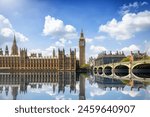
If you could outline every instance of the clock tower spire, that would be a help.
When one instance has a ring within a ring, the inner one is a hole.
[[[83,31],[82,29],[81,32],[79,42],[79,62],[80,68],[84,63],[85,65],[85,44],[86,44]]]

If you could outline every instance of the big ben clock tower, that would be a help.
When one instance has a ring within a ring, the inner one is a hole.
[[[79,62],[80,68],[84,63],[85,65],[85,44],[86,44],[83,32],[83,30],[81,30],[81,32],[79,42]]]

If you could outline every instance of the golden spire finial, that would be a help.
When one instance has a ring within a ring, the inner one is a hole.
[[[83,29],[81,29],[81,33],[80,37],[84,37]]]

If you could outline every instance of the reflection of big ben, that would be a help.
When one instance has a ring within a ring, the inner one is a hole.
[[[79,62],[80,68],[84,63],[85,65],[85,40],[84,35],[82,30],[81,33],[79,41]]]
[[[79,96],[79,100],[85,100],[86,99],[85,94],[85,78],[83,74],[80,74],[79,77],[80,81],[79,90],[80,88]]]

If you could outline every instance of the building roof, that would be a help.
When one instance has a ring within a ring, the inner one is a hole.
[[[97,59],[102,58],[115,57],[123,57],[121,58],[125,57],[124,53],[122,51],[122,53],[117,51],[115,54],[112,54],[111,51],[108,55],[106,52],[106,51],[99,54],[98,55]]]

